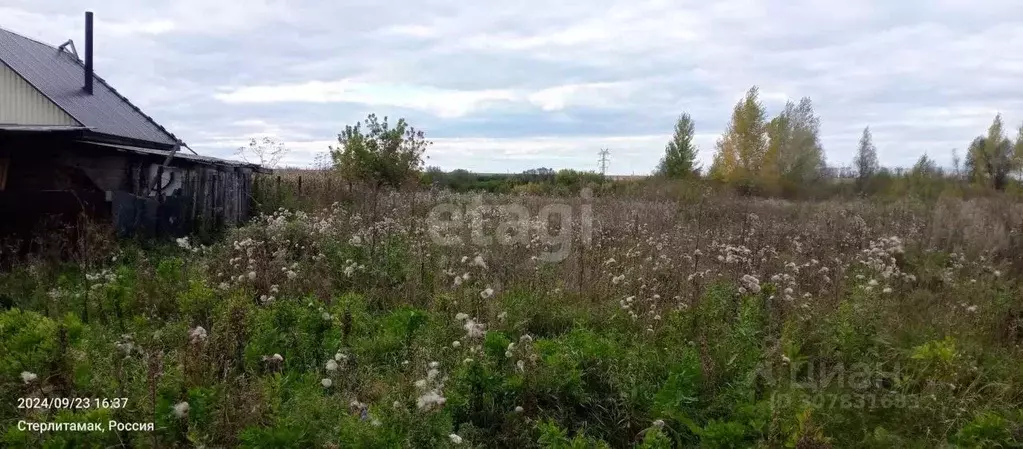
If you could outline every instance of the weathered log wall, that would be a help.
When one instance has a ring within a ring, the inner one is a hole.
[[[222,162],[173,157],[165,168],[166,155],[104,149],[59,138],[12,138],[0,135],[0,157],[4,158],[8,168],[0,214],[5,217],[16,217],[25,224],[16,228],[31,229],[34,222],[42,220],[42,213],[27,205],[42,192],[65,192],[72,197],[89,198],[98,202],[89,214],[111,221],[122,234],[167,235],[182,235],[197,231],[209,231],[242,224],[249,219],[251,209],[253,168]],[[84,206],[69,208],[63,215],[75,215],[86,211]]]
[[[189,223],[185,227],[219,228],[225,226],[239,226],[249,219],[251,207],[252,169],[243,167],[214,166],[174,160],[168,167],[159,168],[162,162],[142,161],[131,164],[130,177],[133,181],[129,192],[134,195],[157,201],[171,209],[165,212]]]

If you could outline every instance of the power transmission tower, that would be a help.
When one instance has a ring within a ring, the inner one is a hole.
[[[603,149],[599,151],[600,159],[599,158],[601,174],[602,179],[606,178],[606,171],[608,162],[609,150],[607,149]]]

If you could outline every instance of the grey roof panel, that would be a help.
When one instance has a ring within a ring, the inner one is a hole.
[[[94,95],[84,93],[84,64],[71,53],[0,28],[0,59],[52,101],[81,123],[94,132],[168,145],[177,144],[178,139],[135,106],[99,77],[95,77]]]
[[[88,127],[68,125],[27,125],[5,124],[0,124],[0,131],[34,132],[52,132],[75,131],[83,131],[88,130]]]

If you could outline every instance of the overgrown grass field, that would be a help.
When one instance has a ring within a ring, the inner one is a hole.
[[[999,199],[876,202],[860,201],[792,202],[704,195],[681,201],[569,196],[559,197],[391,193],[306,211],[278,210],[205,245],[182,238],[176,245],[95,245],[75,263],[30,259],[0,277],[0,447],[249,447],[253,448],[500,447],[518,448],[667,447],[740,448],[1023,447],[1023,204]],[[153,423],[154,431],[33,432],[18,423],[97,422]],[[110,398],[100,406],[18,408],[19,398]],[[438,203],[461,216],[460,225],[439,227]],[[539,213],[557,204],[570,220]],[[444,243],[455,232],[463,244]]]

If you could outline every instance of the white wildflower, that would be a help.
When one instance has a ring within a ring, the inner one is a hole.
[[[208,335],[207,331],[201,326],[197,326],[189,332],[190,338],[193,343],[199,343],[203,342],[207,339]]]
[[[328,378],[324,378],[321,380],[321,384],[324,388],[328,388],[332,386],[332,379]]]
[[[452,342],[451,346],[456,349],[460,347],[461,346],[461,342],[457,340],[456,340]]]
[[[180,418],[184,418],[188,413],[190,406],[188,402],[181,402],[173,405],[173,413],[176,417]]]
[[[339,365],[338,366],[338,362],[332,359],[327,362],[325,367],[327,371],[332,371],[332,372],[337,370]]]
[[[190,245],[188,237],[184,237],[180,238],[177,238],[176,241],[177,245],[181,248],[188,250],[192,249],[191,245]]]
[[[746,287],[751,293],[756,294],[760,292],[761,288],[759,280],[755,277],[751,275],[747,274],[742,276],[740,280],[744,287]]]
[[[457,315],[456,313],[455,319],[458,321],[463,321],[469,318],[469,316],[465,313],[458,313]]]
[[[494,294],[494,290],[492,288],[488,287],[487,288],[480,292],[480,297],[483,299],[487,299],[491,298]]]
[[[417,407],[422,410],[429,410],[437,406],[443,406],[447,400],[436,391],[430,391],[417,398]]]
[[[37,374],[26,371],[21,372],[21,377],[24,383],[27,384],[31,383],[37,380],[38,378]]]
[[[247,276],[249,280],[255,280],[256,276],[256,272],[254,271],[250,271]]]
[[[449,437],[450,441],[454,444],[460,444],[464,441],[463,440],[459,435],[453,433],[449,435]]]
[[[653,426],[658,428],[662,428],[665,426],[665,422],[661,419],[658,419],[652,422]]]
[[[463,327],[467,333],[466,337],[470,339],[482,338],[485,334],[485,327],[482,323],[478,323],[471,319],[466,321]]]

